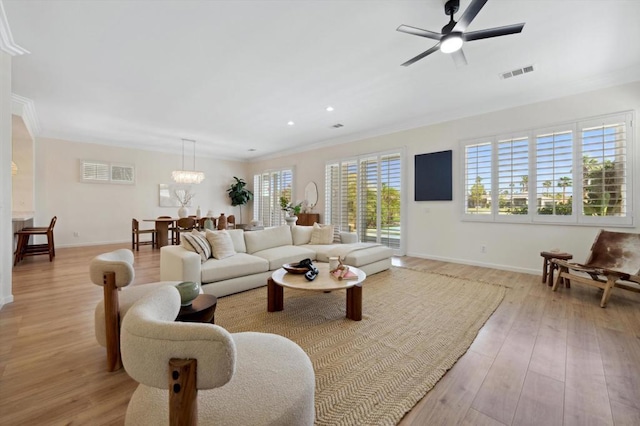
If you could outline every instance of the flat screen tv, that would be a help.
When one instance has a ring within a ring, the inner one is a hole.
[[[438,152],[425,154],[415,155],[415,192],[414,201],[429,201],[452,200],[452,150]]]

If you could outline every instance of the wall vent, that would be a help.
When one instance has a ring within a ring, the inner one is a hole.
[[[501,79],[507,79],[513,77],[519,76],[524,74],[529,73],[534,71],[534,65],[530,65],[525,67],[516,69],[511,71],[500,73],[499,75]]]
[[[335,128],[339,128],[344,127],[344,125],[339,123],[333,125],[330,127]]]

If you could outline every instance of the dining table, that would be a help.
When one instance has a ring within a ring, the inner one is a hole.
[[[178,219],[179,218],[156,218],[154,219],[143,219],[144,222],[155,222],[155,227],[157,234],[156,243],[158,248],[168,245],[169,243],[168,235],[170,226],[173,226]]]

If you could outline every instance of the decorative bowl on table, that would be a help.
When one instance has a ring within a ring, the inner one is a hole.
[[[289,264],[285,264],[281,266],[289,273],[296,274],[305,274],[305,273],[310,270],[306,267],[301,267],[296,263],[293,263]]]
[[[180,294],[181,300],[181,306],[187,306],[191,305],[193,301],[200,293],[200,284],[196,282],[183,282],[176,284],[176,288],[177,288]]]

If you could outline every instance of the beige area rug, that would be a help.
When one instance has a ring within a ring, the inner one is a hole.
[[[468,349],[481,327],[499,305],[505,294],[504,287],[441,275],[401,268],[394,268],[368,277],[363,285],[363,319],[359,323],[345,318],[345,290],[328,293],[284,289],[284,311],[267,313],[267,291],[265,287],[219,299],[215,322],[231,332],[256,331],[280,334],[298,343],[312,359],[316,377],[316,425],[394,425],[422,398]]]

